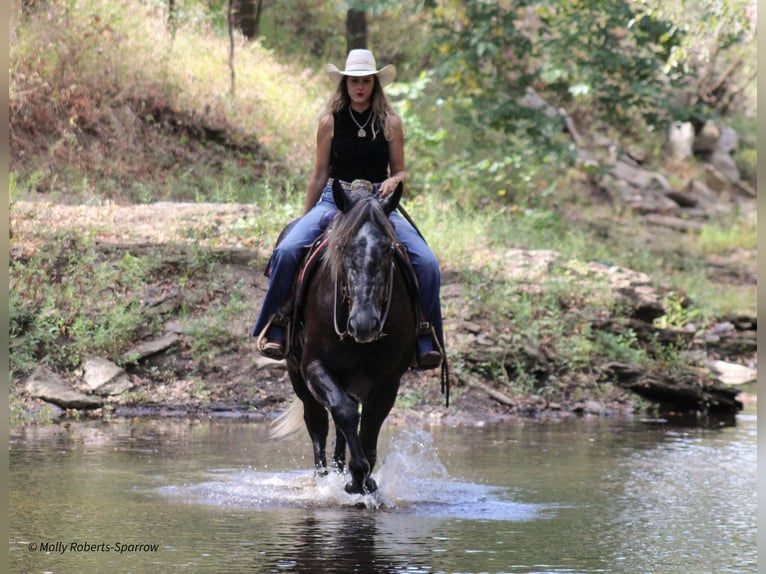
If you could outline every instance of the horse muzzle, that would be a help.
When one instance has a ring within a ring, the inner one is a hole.
[[[376,313],[354,313],[349,318],[347,326],[347,334],[351,336],[356,342],[364,344],[373,342],[382,337],[382,327],[379,315]]]

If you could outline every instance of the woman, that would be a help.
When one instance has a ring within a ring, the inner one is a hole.
[[[319,236],[322,217],[335,207],[331,185],[334,178],[346,183],[358,179],[369,180],[382,198],[388,195],[407,179],[404,157],[404,131],[402,122],[390,106],[382,88],[395,78],[395,66],[389,65],[377,71],[373,52],[357,49],[349,52],[343,72],[330,63],[327,67],[328,76],[338,84],[319,119],[315,165],[308,185],[303,215],[276,248],[272,256],[270,283],[260,314],[253,329],[253,335],[257,336],[266,328],[259,350],[264,355],[279,359],[284,357],[286,333],[284,327],[274,323],[272,319],[286,299],[299,266],[304,248]],[[440,278],[438,262],[424,240],[410,224],[395,212],[390,217],[398,238],[408,251],[418,280],[425,317],[434,328],[439,345],[443,350],[442,320],[439,300]],[[441,362],[441,355],[431,335],[419,337],[417,363],[420,368],[436,368]]]

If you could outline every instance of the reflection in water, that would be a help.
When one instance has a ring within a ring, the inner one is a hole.
[[[347,495],[343,476],[314,477],[310,449],[304,437],[281,443],[270,442],[266,424],[232,421],[117,420],[26,429],[10,439],[10,559],[13,572],[317,572],[504,573],[755,572],[756,421],[754,414],[744,414],[734,427],[717,430],[599,419],[556,422],[523,421],[484,428],[384,429],[379,469],[374,473],[381,490],[374,496]],[[30,543],[64,541],[159,543],[155,553],[31,553]]]
[[[262,552],[263,564],[256,560],[257,572],[262,567],[272,566],[282,571],[301,573],[320,573],[329,571],[342,572],[391,572],[406,568],[408,562],[398,562],[396,557],[388,556],[383,552],[379,552],[377,542],[385,537],[384,533],[379,532],[377,518],[373,515],[360,513],[321,511],[307,515],[299,522],[291,526],[291,532],[284,534],[293,541],[292,547],[284,549],[282,556],[274,556],[274,561],[270,563],[273,552]]]

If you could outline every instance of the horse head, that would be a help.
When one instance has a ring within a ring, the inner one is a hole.
[[[368,197],[373,194],[373,187],[371,183],[365,180],[354,180],[349,188],[344,187],[336,178],[332,183],[333,197],[336,205],[341,212],[345,213],[351,210],[360,200]],[[394,192],[383,198],[377,199],[387,217],[398,205],[403,193],[403,185],[400,181]]]
[[[369,343],[381,338],[390,303],[393,285],[395,233],[388,217],[398,204],[404,187],[400,183],[394,192],[382,199],[361,187],[346,189],[336,180],[333,184],[333,194],[336,205],[343,214],[335,223],[331,236],[329,252],[334,261],[331,265],[336,285],[336,330],[341,336],[348,335],[360,343]],[[343,330],[338,323],[339,312],[337,306],[341,291],[348,304],[347,321]]]

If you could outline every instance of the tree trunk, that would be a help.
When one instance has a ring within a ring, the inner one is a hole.
[[[236,22],[239,29],[248,40],[252,40],[258,37],[259,33],[260,16],[262,8],[263,0],[236,0]]]
[[[230,95],[232,99],[235,97],[235,80],[234,57],[234,32],[235,4],[236,0],[229,0],[227,18],[228,23],[229,45],[229,57],[230,79]]]
[[[168,0],[168,20],[167,24],[170,31],[173,39],[175,38],[177,26],[175,0]]]
[[[260,25],[262,13],[264,6],[264,0],[255,0],[255,13],[253,26],[254,28],[254,38],[260,36]]]
[[[367,28],[366,13],[362,10],[350,9],[347,11],[346,26],[346,32],[347,50],[358,49],[363,49],[367,47]]]

